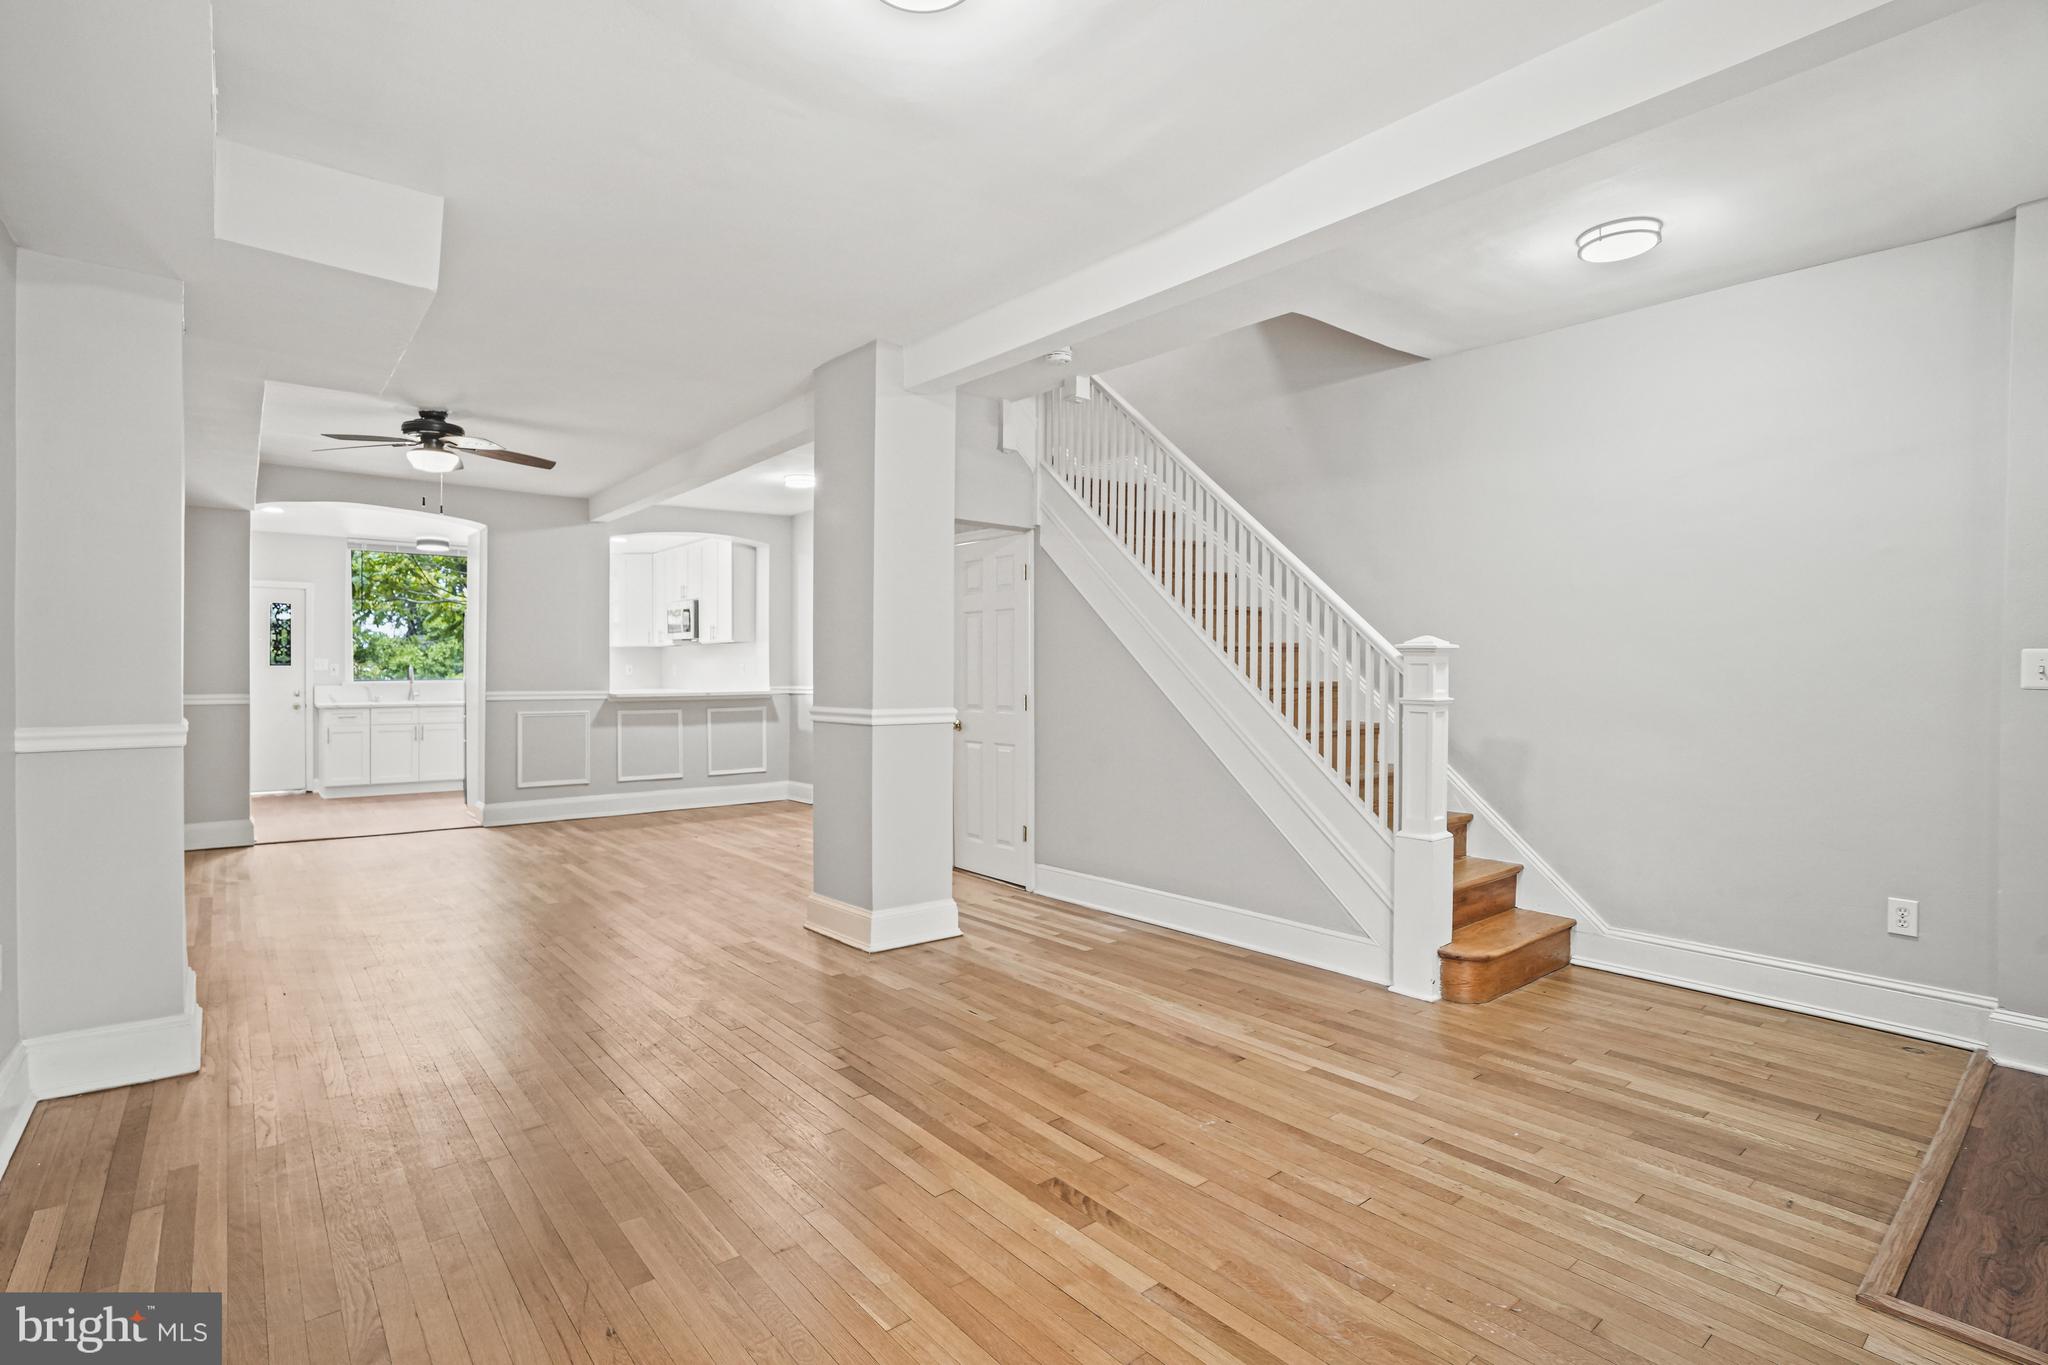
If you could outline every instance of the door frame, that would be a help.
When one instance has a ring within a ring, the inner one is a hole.
[[[1032,703],[1038,692],[1036,680],[1036,577],[1030,570],[1037,562],[1038,538],[1037,529],[957,523],[952,546],[1017,537],[1023,542],[1026,552],[1022,559],[1026,567],[1022,596],[1025,619],[1025,697],[1021,804],[1027,836],[1023,842],[1025,858],[1024,890],[1036,892],[1038,879],[1036,800],[1036,712]],[[954,662],[957,669],[959,644],[957,634],[953,644]],[[956,785],[953,799],[956,807],[960,796]],[[957,624],[957,588],[953,607]]]
[[[247,585],[249,590],[285,588],[304,591],[305,597],[305,633],[300,657],[306,697],[302,713],[301,742],[305,784],[300,791],[318,792],[316,773],[314,740],[315,736],[312,671],[306,649],[312,647],[314,625],[318,618],[315,586],[311,582],[252,578]],[[253,684],[256,661],[253,645],[254,633],[253,623],[249,635],[252,650],[247,664],[252,686],[250,719],[251,765],[247,778],[252,794],[257,794],[253,783],[254,763],[253,746],[255,697]]]

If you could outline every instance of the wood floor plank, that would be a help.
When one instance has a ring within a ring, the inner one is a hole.
[[[1966,1060],[1954,1049],[1574,968],[1483,1008],[1453,1009],[960,876],[963,938],[870,958],[803,930],[811,831],[805,807],[767,806],[189,854],[188,946],[207,1013],[205,1064],[199,1076],[39,1105],[0,1191],[0,1275],[13,1287],[223,1288],[228,1361],[390,1360],[404,1365],[986,1362],[1413,1362],[1417,1364],[1970,1365],[1981,1352],[1855,1304],[1855,1288]]]

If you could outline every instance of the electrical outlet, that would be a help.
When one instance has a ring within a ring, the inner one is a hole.
[[[1892,935],[1913,938],[1918,938],[1918,900],[1892,898],[1887,901],[1887,932]]]

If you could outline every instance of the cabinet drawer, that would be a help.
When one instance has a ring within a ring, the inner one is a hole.
[[[335,731],[352,731],[364,729],[368,723],[368,712],[363,710],[330,709],[321,713],[323,726]]]
[[[371,724],[378,729],[410,729],[419,719],[416,708],[409,707],[380,708],[371,714]]]

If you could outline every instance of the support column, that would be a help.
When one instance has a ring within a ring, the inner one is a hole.
[[[1395,842],[1390,989],[1430,1002],[1441,998],[1439,948],[1451,942],[1454,844],[1447,823],[1448,793],[1449,662],[1457,646],[1428,635],[1400,644],[1403,678],[1398,759],[1399,799]]]
[[[814,386],[817,493],[814,575],[814,887],[807,927],[869,953],[958,936],[957,910],[952,898],[953,536],[955,439],[953,395],[918,395],[903,389],[900,351],[874,342],[819,368]]]
[[[186,960],[183,864],[182,565],[184,517],[183,286],[171,281],[24,251],[18,254],[16,381],[16,766],[20,1016],[33,1092],[42,1099],[191,1072],[200,1064],[200,1021]]]

